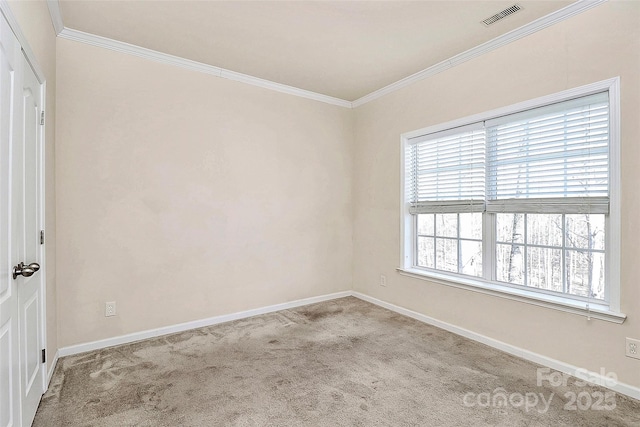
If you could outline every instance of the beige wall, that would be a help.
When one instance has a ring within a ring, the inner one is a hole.
[[[352,283],[351,172],[352,110],[279,93],[58,38],[58,144],[56,152],[58,196],[58,256],[60,347],[349,289]],[[104,302],[117,301],[117,317],[104,318]]]
[[[602,367],[617,374],[622,382],[640,387],[640,361],[624,357],[625,337],[640,338],[640,220],[640,193],[637,189],[640,176],[640,2],[609,2],[563,22],[356,109],[356,145],[354,157],[354,289],[472,331],[549,357],[597,372]],[[619,325],[513,301],[401,276],[394,272],[399,263],[399,223],[400,137],[402,133],[609,78],[621,76],[622,193],[621,308],[629,317],[624,324]],[[380,274],[387,274],[387,287],[378,286]]]
[[[351,288],[487,336],[587,369],[615,371],[622,381],[640,387],[640,362],[624,357],[624,336],[640,338],[639,223],[640,195],[634,188],[640,180],[640,5],[633,2],[609,2],[559,24],[351,111],[64,40],[55,38],[44,1],[10,3],[47,76],[47,238],[48,345],[50,349]],[[622,76],[622,310],[629,316],[623,326],[400,276],[395,272],[399,256],[399,137],[401,133],[616,76]],[[104,318],[104,302],[116,300],[118,316]],[[379,274],[387,274],[387,288],[378,287]],[[54,223],[61,238],[56,255]],[[54,155],[58,166],[54,180]]]
[[[45,140],[45,185],[46,199],[45,203],[46,229],[46,293],[47,347],[49,351],[48,363],[53,362],[53,356],[58,348],[56,286],[56,237],[55,148],[56,98],[56,35],[53,28],[49,12],[45,0],[39,1],[13,1],[9,2],[12,11],[19,23],[21,30],[27,39],[30,47],[45,75],[46,81],[46,114],[47,118]]]

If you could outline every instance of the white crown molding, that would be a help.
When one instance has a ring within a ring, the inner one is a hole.
[[[92,45],[148,59],[159,62],[213,75],[219,77],[252,85],[275,91],[322,102],[347,108],[352,108],[351,102],[326,95],[278,83],[206,64],[153,50],[80,31],[67,28],[64,25],[58,0],[46,0],[56,34],[62,38]]]
[[[337,98],[301,89],[236,72],[195,61],[130,44],[76,30],[70,29],[65,27],[60,33],[58,37],[116,51],[163,63],[201,72],[279,92],[297,96],[347,108],[351,108],[351,102]]]
[[[400,80],[364,96],[352,102],[352,109],[379,98],[446,70],[529,35],[581,13],[607,1],[608,0],[580,0],[561,9],[493,39],[432,66]]]
[[[30,46],[25,35],[21,30],[17,19],[13,13],[9,4],[6,0],[0,0],[0,13],[4,16],[23,49],[26,58],[33,70],[40,84],[45,83],[45,75],[37,60],[35,55]]]
[[[366,95],[352,102],[345,100],[282,84],[206,64],[119,41],[64,27],[58,0],[47,0],[53,24],[58,35],[63,38],[96,46],[200,72],[280,92],[347,108],[355,108],[446,70],[562,21],[585,11],[607,1],[608,0],[579,0],[568,6],[466,51]]]
[[[83,43],[98,47],[104,48],[167,64],[181,67],[196,71],[221,77],[221,69],[217,67],[190,60],[176,56],[167,54],[149,49],[127,43],[118,41],[65,27],[58,36],[62,38]]]
[[[52,22],[56,35],[60,34],[64,28],[64,26],[61,12],[59,2],[58,0],[47,0],[47,4],[50,14]]]

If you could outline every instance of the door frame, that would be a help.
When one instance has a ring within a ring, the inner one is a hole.
[[[21,46],[23,54],[33,71],[40,86],[40,100],[42,107],[42,111],[46,111],[46,89],[47,85],[44,73],[38,62],[36,57],[29,44],[6,0],[0,0],[0,12],[9,25]],[[47,296],[46,291],[46,274],[47,270],[46,251],[46,231],[45,233],[45,244],[39,245],[39,252],[41,263],[39,278],[39,283],[41,295],[41,300],[39,309],[41,322],[41,348],[46,350],[47,358],[45,365],[41,372],[42,383],[44,393],[48,389],[50,374],[48,366],[51,360],[51,373],[55,367],[55,356],[53,360],[47,345],[47,330],[46,307]],[[45,113],[45,121],[40,130],[38,137],[38,187],[39,196],[38,200],[39,206],[37,214],[40,230],[46,230],[46,211],[45,207],[46,199],[46,152],[45,148],[46,138],[47,118]]]
[[[41,349],[45,350],[45,358],[44,367],[41,374],[43,387],[43,393],[47,391],[49,383],[49,361],[55,362],[47,347],[47,330],[46,307],[47,296],[46,291],[47,264],[46,259],[46,231],[45,231],[44,242],[39,245],[39,253],[42,263],[41,267],[39,281],[41,300],[40,304],[41,334]],[[45,214],[46,193],[45,164],[45,138],[47,122],[46,113],[45,114],[44,122],[40,127],[40,132],[38,136],[38,198],[39,205],[37,215],[40,232],[46,229]],[[40,100],[42,107],[41,113],[46,111],[46,81],[37,75],[34,68],[34,72],[40,84]],[[23,54],[29,63],[31,62],[23,49]],[[53,364],[51,368],[56,368]]]

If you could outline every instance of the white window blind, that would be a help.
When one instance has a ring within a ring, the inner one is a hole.
[[[620,125],[620,95],[619,78],[614,78],[402,134],[402,190],[400,271],[415,277],[423,277],[461,288],[482,288],[482,292],[508,294],[509,299],[537,300],[539,305],[553,308],[582,307],[587,315],[618,322],[625,317],[620,312]]]
[[[609,213],[609,112],[608,91],[546,106],[486,121],[487,149],[487,212],[572,213]]]
[[[410,214],[428,213],[483,212],[485,207],[485,132],[482,123],[475,124],[419,137],[411,139],[405,153],[406,187],[405,191]]]

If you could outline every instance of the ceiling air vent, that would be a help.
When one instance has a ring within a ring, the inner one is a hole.
[[[503,19],[510,15],[514,14],[522,9],[518,4],[515,4],[503,10],[484,20],[482,22],[485,26],[489,26],[493,24],[498,21]]]

